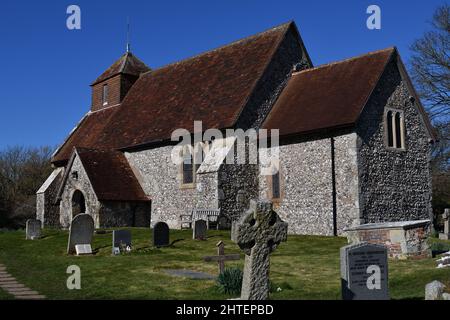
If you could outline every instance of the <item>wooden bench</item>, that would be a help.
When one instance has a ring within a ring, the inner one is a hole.
[[[220,214],[220,209],[193,209],[190,213],[180,215],[180,219],[181,229],[188,229],[192,228],[192,224],[197,220],[205,220],[207,224],[207,228],[210,229],[211,222],[217,230],[218,226],[218,218]]]

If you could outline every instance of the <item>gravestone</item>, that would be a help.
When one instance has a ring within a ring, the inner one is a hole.
[[[88,255],[92,254],[92,249],[90,244],[76,244],[75,247],[76,255]]]
[[[161,247],[168,246],[169,244],[169,226],[164,222],[159,222],[154,225],[153,232],[153,246],[157,247]]]
[[[28,219],[26,222],[26,239],[29,240],[39,239],[41,236],[41,225],[42,225],[40,220],[32,219]]]
[[[239,254],[235,254],[225,255],[225,244],[222,242],[224,241],[220,241],[216,244],[217,248],[218,254],[217,256],[205,256],[204,259],[205,262],[216,261],[218,262],[219,270],[219,274],[223,273],[225,268],[225,261],[237,260],[241,259]]]
[[[385,246],[365,243],[355,245],[349,245],[341,248],[340,253],[341,275],[341,282],[342,298],[345,300],[389,300],[388,283],[388,266],[387,249]]]
[[[193,233],[193,239],[198,240],[205,240],[207,235],[207,222],[204,220],[197,220],[194,222]]]
[[[71,223],[70,228],[68,244],[67,253],[72,254],[76,253],[75,245],[80,244],[91,244],[94,231],[94,221],[90,214],[79,214],[74,217]]]
[[[272,202],[266,200],[257,202],[251,199],[249,209],[234,226],[232,238],[245,253],[245,260],[243,280],[241,292],[241,300],[264,300],[268,298],[270,286],[269,283],[270,259],[270,253],[274,251],[281,242],[287,240],[287,236],[288,224],[282,221],[273,208]]]
[[[119,248],[120,251],[122,247],[123,248],[130,247],[131,249],[132,243],[132,239],[131,232],[128,230],[113,230],[112,241],[112,252],[114,255],[115,249],[115,248]]]
[[[444,210],[444,213],[442,217],[444,222],[444,232],[439,234],[439,239],[446,240],[450,240],[450,208],[449,210],[448,208]]]
[[[219,231],[220,230],[229,230],[231,225],[228,218],[224,216],[220,216],[218,219],[217,223]]]

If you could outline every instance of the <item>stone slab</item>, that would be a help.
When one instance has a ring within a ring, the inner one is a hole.
[[[395,229],[399,228],[404,229],[409,229],[429,224],[432,222],[429,220],[415,220],[413,221],[401,221],[397,222],[375,223],[370,223],[361,225],[354,227],[344,229],[344,231],[357,231],[361,230],[382,229]]]
[[[23,296],[15,296],[16,299],[27,300],[37,300],[46,299],[46,296],[42,295],[27,295]]]
[[[90,244],[79,244],[75,245],[75,250],[77,255],[91,255],[92,253],[92,249]]]
[[[164,270],[164,272],[170,275],[175,276],[184,277],[192,279],[198,279],[200,280],[205,279],[203,280],[215,279],[216,277],[210,274],[191,270],[181,269],[167,269],[169,270]]]

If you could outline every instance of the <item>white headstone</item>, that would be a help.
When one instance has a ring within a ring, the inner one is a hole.
[[[92,254],[92,249],[90,244],[76,244],[75,247],[76,255],[87,255]]]

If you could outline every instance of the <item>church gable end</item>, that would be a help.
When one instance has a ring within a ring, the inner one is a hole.
[[[429,219],[431,214],[431,180],[429,160],[431,139],[432,135],[427,124],[428,120],[420,111],[420,101],[414,99],[414,94],[407,82],[407,75],[401,71],[400,61],[397,52],[390,61],[365,107],[358,121],[356,129],[358,136],[358,164],[361,217],[365,223],[389,221],[399,221]],[[402,117],[396,122],[402,126],[398,136],[404,140],[397,148],[392,147],[387,136],[390,127],[386,118],[390,111]]]

